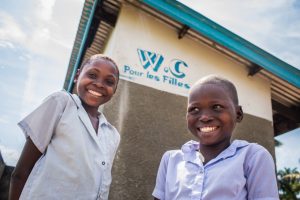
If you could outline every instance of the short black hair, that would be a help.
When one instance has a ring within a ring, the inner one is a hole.
[[[191,90],[195,87],[199,85],[209,84],[213,84],[220,85],[224,88],[225,88],[227,92],[229,92],[231,98],[236,105],[240,104],[239,103],[238,96],[236,88],[232,82],[220,76],[216,75],[209,75],[207,76],[206,76],[197,81],[192,87]]]
[[[83,69],[84,66],[91,64],[91,63],[96,61],[99,60],[105,60],[111,62],[114,66],[116,68],[117,72],[118,79],[119,79],[119,75],[120,76],[118,67],[115,61],[111,58],[103,54],[95,54],[91,56],[85,60],[84,61],[81,65],[79,69],[81,69],[79,70]]]

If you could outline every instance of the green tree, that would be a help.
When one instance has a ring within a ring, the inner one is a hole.
[[[280,199],[283,200],[298,200],[297,196],[300,195],[300,174],[297,168],[292,169],[288,168],[284,168],[283,170],[279,170],[277,174],[278,178],[279,185],[279,189]]]

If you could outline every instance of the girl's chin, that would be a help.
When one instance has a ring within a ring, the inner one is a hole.
[[[102,103],[97,101],[96,102],[94,101],[88,101],[84,103],[89,107],[94,107],[98,109],[99,106],[103,104]]]
[[[217,137],[215,137],[215,134],[209,133],[201,133],[197,135],[197,137],[201,144],[205,145],[209,145],[214,144]]]

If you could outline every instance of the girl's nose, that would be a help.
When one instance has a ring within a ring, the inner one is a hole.
[[[104,86],[103,82],[101,81],[103,80],[95,80],[94,84],[99,88],[103,88]]]
[[[203,113],[199,116],[198,120],[202,122],[209,122],[213,119],[212,116],[208,113]]]

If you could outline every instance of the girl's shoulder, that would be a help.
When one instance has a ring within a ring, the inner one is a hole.
[[[261,157],[271,157],[271,155],[269,151],[264,147],[261,145],[257,143],[253,143],[241,140],[237,140],[237,142],[241,142],[246,145],[243,146],[240,150],[245,152],[246,154],[246,160],[250,160],[255,159]]]
[[[65,99],[69,98],[69,97],[71,94],[65,90],[58,90],[60,91],[56,91],[49,95],[47,98],[58,98]]]
[[[62,90],[54,92],[45,98],[42,103],[42,104],[46,105],[45,104],[53,107],[58,106],[64,109],[70,100],[72,100],[72,95],[68,92],[64,90]]]
[[[183,155],[184,155],[182,151],[179,149],[175,150],[169,150],[164,153],[162,157],[162,160],[168,161],[171,160],[179,160],[177,159],[181,160],[183,159]]]
[[[233,141],[231,146],[235,146],[233,147],[240,149],[238,148],[244,149],[251,152],[263,151],[266,150],[263,146],[257,143],[247,142],[249,141],[243,140],[235,140]]]
[[[268,150],[264,147],[261,145],[257,143],[249,143],[247,147],[250,154],[264,153],[268,153]]]
[[[48,96],[45,100],[45,101],[50,100],[60,101],[61,103],[61,101],[66,102],[69,100],[70,100],[71,96],[71,94],[65,90],[62,90],[54,92]]]
[[[171,157],[169,156],[174,156],[178,154],[182,154],[182,151],[179,149],[175,149],[173,150],[169,150],[164,153],[165,155]]]

